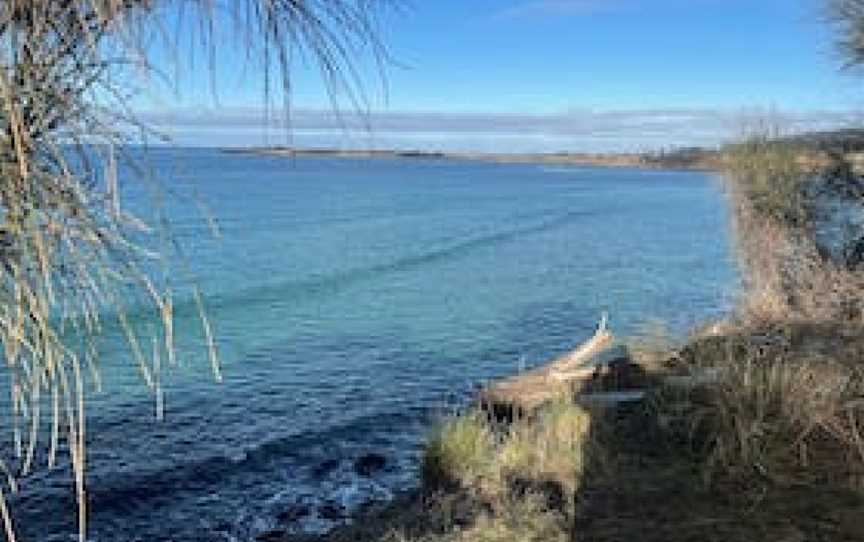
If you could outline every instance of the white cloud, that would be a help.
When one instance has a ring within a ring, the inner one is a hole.
[[[338,116],[330,111],[298,109],[292,112],[289,130],[294,145],[417,148],[425,150],[444,150],[551,151],[612,151],[651,150],[670,146],[715,145],[736,137],[756,119],[769,117],[791,133],[840,128],[860,123],[862,114],[852,111],[784,111],[678,108],[628,110],[576,110],[550,115],[511,114],[457,114],[426,112],[379,112],[366,115],[348,114]],[[274,121],[263,123],[263,112],[253,109],[202,109],[166,111],[141,114],[144,120],[175,135],[180,143],[235,145],[262,145],[269,135],[271,143],[284,143],[284,124]],[[207,140],[207,133],[218,139],[218,143]]]
[[[598,12],[618,9],[624,6],[623,0],[533,0],[523,2],[499,12],[499,16],[505,18],[516,18],[536,16],[565,16],[584,15]]]

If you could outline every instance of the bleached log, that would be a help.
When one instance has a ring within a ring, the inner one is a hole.
[[[595,374],[602,363],[597,362],[599,356],[610,349],[614,343],[614,336],[608,329],[608,318],[604,312],[593,336],[577,348],[545,365],[532,371],[526,372],[493,384],[484,389],[480,394],[480,401],[487,405],[511,407],[523,411],[530,410],[561,395],[572,392],[574,386],[580,382],[590,380]]]

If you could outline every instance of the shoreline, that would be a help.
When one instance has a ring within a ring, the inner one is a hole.
[[[720,153],[714,150],[697,148],[683,149],[666,153],[591,153],[569,152],[531,153],[504,153],[448,152],[412,150],[342,149],[318,148],[301,149],[288,147],[251,147],[247,148],[223,148],[219,150],[227,154],[296,158],[309,157],[351,159],[411,159],[458,160],[508,164],[542,164],[620,168],[631,168],[661,170],[706,171],[718,171],[721,167]]]

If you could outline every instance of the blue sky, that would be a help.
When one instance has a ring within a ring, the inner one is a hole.
[[[314,68],[301,61],[294,65],[292,102],[296,119],[291,142],[307,146],[390,146],[454,150],[635,150],[685,144],[713,144],[734,135],[744,118],[771,109],[797,129],[820,128],[856,122],[864,104],[864,80],[842,73],[820,0],[416,0],[404,9],[382,16],[382,37],[396,62],[386,68],[387,84],[383,86],[370,56],[358,56],[371,131],[342,129],[364,123],[327,118],[332,103]],[[218,98],[214,99],[206,69],[186,69],[177,93],[159,89],[138,104],[182,143],[230,145],[259,144],[283,137],[262,128],[262,88],[260,73],[227,47],[216,74]]]

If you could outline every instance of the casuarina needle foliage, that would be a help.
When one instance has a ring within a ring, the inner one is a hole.
[[[360,80],[352,66],[357,50],[366,46],[379,61],[385,56],[376,36],[376,13],[383,0],[247,0],[224,2],[201,0],[175,2],[152,0],[7,0],[0,5],[0,217],[0,339],[11,401],[3,423],[13,431],[14,451],[0,463],[6,482],[0,489],[0,510],[8,539],[14,540],[13,518],[6,504],[7,492],[16,490],[18,480],[39,466],[40,449],[47,448],[47,465],[54,465],[59,449],[69,449],[79,504],[79,537],[84,541],[86,529],[85,458],[85,391],[99,385],[97,340],[106,314],[116,315],[144,383],[159,397],[161,366],[175,363],[172,282],[166,268],[176,250],[170,235],[170,217],[160,210],[152,221],[130,214],[120,203],[116,161],[123,160],[122,145],[145,141],[155,135],[135,117],[130,100],[155,78],[173,79],[153,58],[170,58],[178,39],[170,26],[182,26],[185,40],[204,53],[212,70],[220,59],[216,38],[229,32],[241,43],[265,80],[263,100],[269,105],[271,96],[289,97],[291,63],[298,54],[315,59],[332,94],[356,98]],[[219,375],[218,349],[200,292],[192,288],[214,374]],[[148,305],[153,324],[142,326],[127,315],[127,305]],[[156,188],[158,202],[168,194]],[[40,428],[47,419],[50,430]]]

